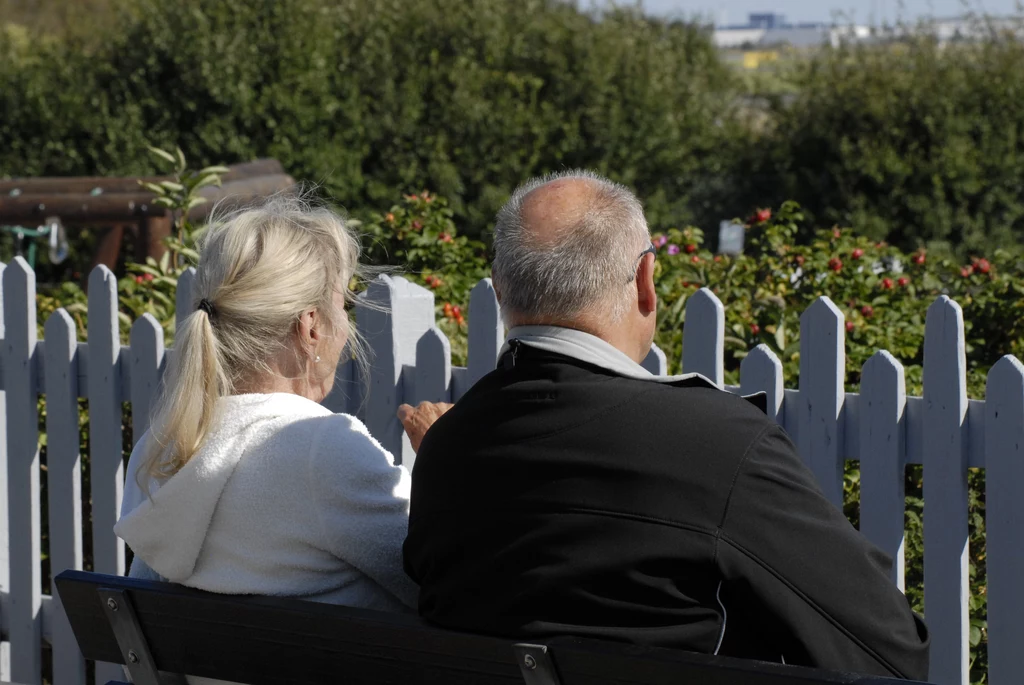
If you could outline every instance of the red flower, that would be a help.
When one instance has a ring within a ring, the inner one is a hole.
[[[714,257],[714,261],[717,262],[721,262],[722,260],[722,259],[721,255],[715,255]]]
[[[387,213],[385,218],[388,223],[393,223],[395,219],[395,217],[393,213],[389,212],[390,213]]]
[[[851,255],[853,259],[859,259],[863,256],[864,252],[864,250],[860,248],[857,248],[853,250],[852,255]]]
[[[149,273],[147,273],[143,275],[144,282],[145,281],[149,282],[154,280],[154,276]]]
[[[888,290],[893,288],[893,282],[891,278],[884,278],[881,282],[881,288]]]
[[[685,251],[689,254],[691,254],[697,251],[697,249],[698,249],[696,245],[691,243],[692,244],[687,244],[685,247]]]
[[[828,267],[835,272],[839,273],[842,269],[843,265],[842,261],[838,258],[834,257],[828,261]]]
[[[460,307],[456,305],[457,306],[453,306],[452,310],[453,314],[457,317],[461,317],[461,311]]]
[[[693,255],[691,259],[692,263],[696,264],[701,262],[701,258],[697,255]]]
[[[838,240],[841,236],[841,230],[838,228],[834,228],[833,231],[833,238]]]
[[[872,305],[864,305],[861,309],[861,314],[866,318],[872,318],[874,311]]]
[[[772,218],[772,213],[770,209],[765,208],[763,209],[759,209],[755,212],[754,217],[754,223],[763,223],[768,221]]]
[[[758,324],[754,323],[750,325],[750,327],[751,333],[754,335],[758,335],[760,332],[760,328]]]
[[[439,238],[440,242],[447,243],[453,243],[453,240],[452,236],[446,233],[440,233]]]
[[[847,321],[845,325],[847,333],[853,332],[855,325],[852,321]]]
[[[900,287],[906,287],[909,283],[909,279],[906,277],[900,277],[897,282]]]
[[[989,273],[990,269],[990,264],[987,259],[982,258],[978,260],[974,267],[976,271],[985,274]]]
[[[421,229],[422,229],[423,225],[419,220],[414,220],[411,225],[412,229],[417,231]]]
[[[805,262],[805,257],[802,255],[797,255],[795,259],[796,263],[800,266],[802,266]]]
[[[453,310],[452,306],[450,302],[445,302],[443,309],[444,315],[449,318],[452,318],[453,314]]]
[[[926,260],[926,256],[924,251],[920,251],[914,256],[912,260],[915,264],[920,265],[925,264]]]
[[[139,284],[143,283],[143,279],[141,275],[137,275],[134,279],[137,284]]]
[[[969,278],[973,274],[974,270],[974,266],[966,266],[961,269],[960,273],[963,278]]]

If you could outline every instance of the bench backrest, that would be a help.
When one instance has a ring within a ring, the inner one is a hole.
[[[137,685],[144,685],[154,669],[254,684],[344,682],[350,684],[447,685],[676,685],[695,682],[704,685],[854,685],[883,685],[897,682],[887,679],[575,638],[557,638],[543,645],[515,644],[512,640],[453,632],[433,627],[414,617],[286,598],[217,595],[170,584],[67,570],[55,579],[60,598],[85,659],[128,664]]]

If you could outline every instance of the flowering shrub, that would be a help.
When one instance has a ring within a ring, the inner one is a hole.
[[[467,349],[465,317],[468,309],[470,291],[478,281],[490,275],[489,260],[485,244],[458,234],[453,219],[453,213],[445,198],[424,191],[418,194],[409,194],[385,213],[375,214],[364,227],[367,260],[372,264],[391,268],[400,274],[432,290],[435,296],[435,308],[439,327],[450,339],[454,364],[465,364]]]

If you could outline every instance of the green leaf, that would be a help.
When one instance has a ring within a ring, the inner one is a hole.
[[[140,181],[140,185],[146,189],[156,194],[161,196],[166,195],[166,191],[161,185],[153,183]]]
[[[152,153],[160,157],[173,164],[176,161],[174,156],[170,153],[161,149],[157,148],[153,146],[147,146],[147,149]]]
[[[209,186],[213,186],[222,187],[222,180],[219,175],[205,175],[198,179],[194,186],[196,189]]]
[[[177,159],[180,171],[184,172],[187,166],[185,156],[179,145],[176,149]]]
[[[229,172],[231,170],[225,166],[209,166],[203,168],[197,172],[199,176],[204,176],[208,175],[213,174],[221,175]]]
[[[170,251],[165,251],[160,260],[159,264],[159,268],[161,273],[166,273],[168,269],[170,262],[171,255]]]
[[[161,187],[168,191],[176,192],[180,192],[184,190],[184,186],[179,183],[171,181],[163,181],[159,183]]]
[[[207,198],[200,196],[192,196],[188,201],[184,209],[187,211],[194,207],[208,202]]]

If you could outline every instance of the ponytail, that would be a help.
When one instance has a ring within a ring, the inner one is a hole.
[[[220,359],[219,347],[210,312],[201,307],[185,318],[177,335],[160,405],[152,423],[151,439],[138,477],[140,486],[144,486],[152,479],[165,480],[183,467],[203,442],[213,422],[218,398],[231,394],[231,384]]]

